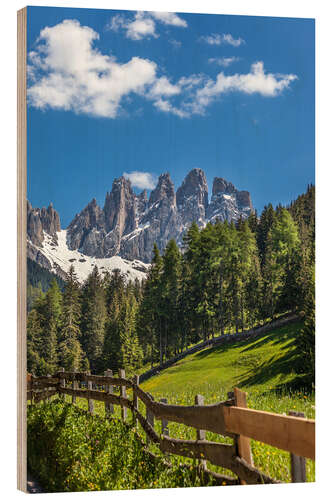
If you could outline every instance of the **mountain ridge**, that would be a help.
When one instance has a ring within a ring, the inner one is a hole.
[[[209,200],[207,179],[203,170],[196,167],[188,173],[176,191],[169,173],[160,174],[157,184],[148,197],[146,189],[136,195],[129,180],[122,176],[114,180],[111,191],[107,192],[102,209],[94,198],[76,215],[65,230],[61,229],[60,218],[51,203],[48,208],[33,208],[28,201],[27,218],[28,256],[39,264],[64,278],[69,266],[63,263],[62,255],[80,262],[85,258],[106,260],[117,257],[130,262],[136,261],[142,264],[142,272],[146,272],[147,265],[151,260],[154,242],[162,252],[169,240],[173,238],[181,245],[185,234],[194,221],[200,228],[219,219],[236,222],[240,217],[247,218],[253,210],[249,191],[240,191],[231,183],[221,177],[214,177],[211,199]],[[56,255],[61,245],[61,252],[56,259],[51,256]]]

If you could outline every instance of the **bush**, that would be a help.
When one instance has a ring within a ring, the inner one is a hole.
[[[53,492],[151,488],[195,486],[203,486],[194,468],[191,470],[182,466],[167,468],[162,459],[148,454],[139,438],[136,428],[130,426],[115,418],[109,419],[91,415],[73,405],[55,400],[38,406],[34,405],[28,406],[28,467],[38,478],[45,491]]]

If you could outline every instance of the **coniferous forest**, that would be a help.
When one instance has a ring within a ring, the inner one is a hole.
[[[305,319],[296,341],[300,356],[298,371],[306,374],[310,383],[314,381],[315,317],[314,278],[315,254],[315,189],[312,185],[288,207],[267,205],[259,217],[253,212],[247,220],[238,219],[237,224],[219,221],[200,230],[194,222],[184,238],[183,245],[180,249],[174,240],[170,240],[162,255],[155,244],[152,262],[146,280],[127,283],[119,270],[100,275],[96,267],[83,284],[79,283],[72,265],[64,286],[55,278],[48,289],[37,282],[31,283],[27,331],[28,371],[38,375],[52,373],[60,367],[70,370],[90,370],[95,373],[101,373],[108,368],[115,370],[123,367],[130,374],[145,365],[149,367],[163,362],[191,345],[211,336],[242,331],[271,320],[283,314],[295,312]]]

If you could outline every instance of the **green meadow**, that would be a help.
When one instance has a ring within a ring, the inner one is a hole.
[[[187,357],[142,384],[142,388],[153,395],[154,399],[167,398],[168,402],[183,405],[192,405],[196,394],[202,394],[206,404],[214,403],[228,399],[227,393],[237,386],[247,392],[248,407],[261,410],[287,414],[291,410],[303,412],[307,418],[315,418],[315,399],[314,392],[304,388],[303,380],[295,371],[295,366],[299,362],[294,344],[295,337],[301,328],[302,323],[295,323],[275,330],[257,339],[240,341],[230,344],[207,349]],[[290,455],[286,452],[252,440],[251,445],[254,465],[275,479],[285,482],[290,482]],[[171,437],[186,439],[196,439],[196,430],[180,424],[169,422],[169,432]],[[167,459],[173,466],[173,472],[184,464],[191,465],[197,464],[191,459],[168,455]],[[143,482],[141,487],[161,487],[172,486],[172,481],[158,481],[155,486],[149,474],[149,480]],[[315,481],[315,463],[307,459],[307,481]],[[94,401],[94,414],[101,418],[105,415],[104,403]],[[206,438],[218,442],[231,442],[229,438],[207,432]],[[89,487],[86,482],[79,485],[71,480],[67,486],[73,488],[75,483],[76,492]],[[77,398],[76,406],[87,411],[87,400]],[[120,407],[114,406],[115,425],[120,425]],[[208,467],[212,470],[234,476],[230,471],[219,468],[208,463]],[[164,458],[156,445],[148,444],[148,450]],[[110,454],[121,452],[112,449],[113,445],[119,448],[119,443],[109,440]],[[139,425],[138,434],[142,441],[146,442],[145,434]],[[95,489],[104,489],[104,474]],[[151,460],[143,453],[138,464]],[[161,422],[155,420],[155,429],[161,432]],[[127,423],[132,424],[131,411],[127,412]],[[108,486],[120,488],[115,475],[113,485]],[[186,472],[185,485],[189,485],[190,475]],[[145,406],[140,402],[140,409],[144,415]],[[134,452],[130,444],[126,454]],[[177,474],[177,480],[173,478],[177,486],[181,485]],[[71,397],[66,396],[66,402],[71,403]],[[199,485],[199,480],[192,483]]]

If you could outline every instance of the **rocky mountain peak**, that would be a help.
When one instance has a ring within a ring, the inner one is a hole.
[[[176,193],[169,173],[160,174],[156,187],[152,190],[148,199],[147,191],[143,190],[140,194],[134,194],[130,180],[122,176],[114,180],[111,191],[106,193],[104,208],[99,207],[95,198],[76,216],[67,228],[67,245],[71,251],[79,251],[88,257],[103,258],[120,256],[131,261],[137,260],[150,263],[155,241],[162,252],[170,239],[174,238],[181,245],[185,234],[193,221],[203,228],[208,222],[219,220],[237,221],[240,217],[247,218],[253,209],[249,191],[238,191],[234,185],[221,177],[216,177],[213,183],[211,200],[208,199],[208,188],[205,174],[203,170],[196,168],[188,173]],[[37,250],[42,248],[45,232],[57,238],[57,233],[60,229],[60,220],[51,203],[48,208],[33,209],[28,202],[28,234],[29,240],[38,254]]]
[[[173,181],[172,183],[169,173],[164,173],[159,176],[158,182],[156,187],[153,191],[152,189],[149,200],[149,206],[151,206],[155,203],[162,200],[168,200],[169,204],[175,205],[176,201]]]
[[[215,177],[213,182],[212,195],[214,196],[220,193],[231,194],[236,192],[236,188],[235,187],[232,183],[227,181],[224,179],[219,177]]]
[[[188,173],[181,185],[178,189],[176,195],[179,222],[179,226],[182,228],[179,236],[178,241],[180,243],[185,232],[194,220],[201,228],[205,222],[206,211],[208,206],[208,187],[205,173],[200,168],[195,168]]]
[[[60,231],[60,219],[58,213],[54,209],[52,203],[49,204],[48,208],[42,207],[41,209],[32,207],[31,203],[27,200],[27,232],[28,236],[32,243],[38,246],[41,246],[44,239],[43,231],[44,231],[54,238],[57,239],[57,232]]]
[[[177,204],[178,207],[183,206],[187,199],[193,196],[197,197],[198,203],[203,205],[205,209],[208,205],[208,187],[206,177],[204,171],[198,168],[195,168],[188,173],[181,185],[178,189],[176,194]]]

